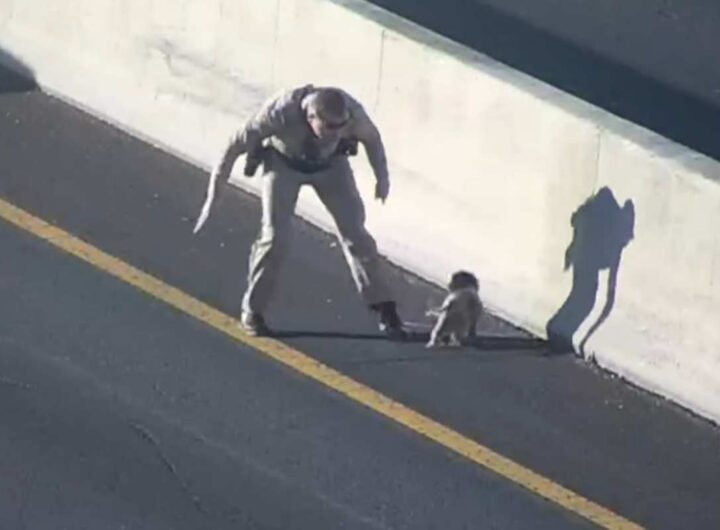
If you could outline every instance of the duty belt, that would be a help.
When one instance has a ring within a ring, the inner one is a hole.
[[[329,169],[331,165],[331,160],[324,160],[316,161],[293,157],[289,156],[273,147],[267,147],[270,149],[290,168],[296,171],[306,174],[310,174],[315,173]]]

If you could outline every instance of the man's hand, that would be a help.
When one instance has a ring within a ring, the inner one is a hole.
[[[385,179],[376,181],[375,194],[375,198],[379,200],[383,203],[385,202],[389,194],[390,186],[389,180]]]

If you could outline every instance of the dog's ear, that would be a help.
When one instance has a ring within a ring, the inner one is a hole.
[[[468,273],[468,280],[469,284],[468,285],[476,289],[477,290],[479,290],[479,282],[477,278],[474,274],[470,273]]]

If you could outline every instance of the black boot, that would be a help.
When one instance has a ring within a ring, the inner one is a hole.
[[[267,325],[262,315],[258,313],[247,311],[243,311],[240,320],[240,326],[249,336],[267,336],[271,335],[271,331]]]
[[[389,338],[396,339],[405,339],[407,335],[403,327],[403,323],[398,314],[396,304],[394,301],[389,301],[370,305],[370,309],[378,313],[379,322],[378,323],[379,328],[382,332],[386,333]]]

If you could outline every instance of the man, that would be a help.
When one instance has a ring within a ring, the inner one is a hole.
[[[370,309],[378,314],[380,329],[393,338],[403,338],[404,330],[381,270],[375,241],[365,228],[365,212],[347,156],[355,152],[357,141],[363,144],[376,178],[375,198],[385,203],[389,192],[389,178],[384,148],[379,132],[360,104],[344,91],[334,88],[321,88],[308,85],[287,92],[267,102],[247,124],[231,138],[213,175],[220,183],[225,183],[237,158],[247,152],[245,175],[253,175],[256,165],[262,162],[262,218],[260,234],[251,248],[247,289],[242,300],[241,324],[249,334],[266,335],[271,333],[264,318],[264,312],[275,285],[278,271],[287,249],[292,218],[301,185],[311,185],[335,221],[340,242],[358,292]]]

